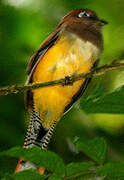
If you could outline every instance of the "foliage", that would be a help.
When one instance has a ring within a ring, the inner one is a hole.
[[[100,91],[99,90],[99,94],[94,92],[94,94],[92,94],[86,98],[85,96],[85,98],[83,97],[81,101],[81,105],[83,109],[86,113],[114,113],[123,114],[124,112],[124,100],[123,102],[124,94],[124,86],[121,86],[114,90],[115,91],[108,94],[104,94],[102,91],[100,95]],[[98,89],[95,91],[98,91],[99,87]],[[93,108],[88,108],[91,107]]]
[[[103,164],[104,160],[105,162],[106,148],[106,144],[102,138],[100,139],[101,138],[96,138],[93,140],[84,140],[83,139],[83,144],[81,140],[76,143],[77,148],[81,151],[83,150],[83,152],[84,152],[91,158],[95,161],[100,164]],[[85,141],[85,144],[84,142]]]
[[[107,152],[106,143],[102,138],[97,138],[87,141],[80,139],[76,142],[76,146],[78,149],[80,151],[87,155],[90,159],[85,162],[83,162],[83,153],[80,162],[73,162],[68,164],[64,164],[62,160],[59,156],[54,153],[49,151],[43,150],[37,147],[35,147],[28,149],[24,149],[21,147],[15,147],[11,149],[0,153],[0,157],[3,156],[7,158],[8,156],[13,157],[20,158],[18,157],[23,157],[24,159],[34,163],[38,166],[42,166],[46,168],[45,174],[41,175],[37,172],[32,170],[28,170],[24,171],[14,174],[11,175],[9,171],[9,166],[6,170],[7,175],[1,179],[4,180],[24,180],[28,179],[33,180],[43,180],[47,179],[51,180],[74,179],[80,178],[84,179],[87,175],[89,175],[96,178],[99,177],[99,179],[124,179],[124,162],[110,162],[108,163],[105,161]],[[90,150],[92,149],[93,151]],[[102,161],[101,159],[102,156]],[[1,170],[2,172],[2,167]],[[93,179],[95,178],[90,178]]]
[[[81,173],[80,177],[75,176],[75,179],[88,179],[114,179],[119,180],[124,178],[123,172],[124,166],[124,109],[124,69],[110,71],[99,77],[93,79],[85,94],[80,101],[77,106],[74,106],[71,111],[66,114],[58,124],[54,135],[50,144],[48,154],[44,155],[42,163],[47,167],[46,176],[41,176],[36,172],[31,171],[21,172],[13,175],[14,169],[17,163],[17,158],[11,156],[12,152],[8,150],[5,154],[11,152],[6,156],[1,153],[0,162],[0,175],[3,180],[19,179],[43,179],[47,178],[55,180],[63,178],[63,174],[64,168],[69,177]],[[123,22],[124,16],[123,10],[124,6],[123,0],[78,0],[78,4],[75,0],[41,0],[17,0],[1,0],[0,5],[0,86],[16,84],[24,84],[27,76],[25,70],[30,58],[44,40],[55,28],[60,19],[70,10],[78,8],[89,8],[95,10],[100,17],[108,21],[110,23],[103,29],[104,45],[104,50],[100,61],[100,65],[108,64],[115,60],[124,60],[124,26]],[[29,117],[25,109],[24,102],[24,93],[14,95],[9,95],[5,97],[0,97],[0,151],[3,151],[12,147],[19,146],[23,144]],[[60,163],[64,167],[55,169],[53,164],[48,166],[47,164],[54,156],[56,159],[58,165]],[[29,150],[29,159],[34,158],[33,162],[39,163],[35,156],[40,149]],[[24,154],[23,148],[14,148],[12,153],[19,151]],[[106,145],[105,140],[107,141],[108,154],[106,157]],[[72,139],[78,139],[74,145]],[[51,159],[47,159],[50,154]],[[52,151],[58,154],[57,155],[51,152]],[[93,139],[95,137],[103,137]],[[40,152],[40,155],[44,152]]]

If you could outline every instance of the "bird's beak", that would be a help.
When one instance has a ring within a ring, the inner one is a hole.
[[[102,26],[107,25],[109,23],[106,21],[101,19],[97,19],[97,23]]]
[[[108,22],[104,20],[98,18],[94,18],[92,17],[90,18],[98,24],[98,25],[103,26],[107,24],[108,24]]]

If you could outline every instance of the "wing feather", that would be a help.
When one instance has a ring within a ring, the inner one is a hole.
[[[78,91],[72,98],[70,103],[66,106],[64,110],[64,114],[69,111],[72,107],[72,105],[78,101],[83,94],[87,88],[92,78],[86,78],[82,85]],[[92,70],[96,67],[97,67],[99,60],[97,60],[93,65],[91,69]]]
[[[41,59],[49,49],[50,48],[55,44],[58,39],[60,31],[60,24],[57,29],[46,39],[35,54],[34,54],[30,60],[29,64],[27,68],[28,79],[27,80],[26,84],[32,83],[32,75],[36,67]],[[26,91],[25,100],[26,102],[26,106],[29,111],[32,110],[33,102],[33,98],[31,90],[27,90],[29,91]]]

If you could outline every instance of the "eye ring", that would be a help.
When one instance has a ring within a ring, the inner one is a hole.
[[[79,13],[78,17],[80,18],[84,17],[88,18],[86,17],[90,17],[90,14],[85,11],[84,11],[80,13]]]

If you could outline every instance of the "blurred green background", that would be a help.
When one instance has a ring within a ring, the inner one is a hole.
[[[30,58],[38,48],[42,42],[55,28],[57,24],[64,15],[72,9],[81,8],[89,8],[96,11],[99,16],[109,22],[109,25],[105,27],[103,31],[104,37],[104,52],[101,59],[100,65],[107,64],[114,60],[119,60],[124,58],[124,0],[77,0],[79,1],[73,0],[1,0],[0,3],[0,87],[15,84],[24,84],[26,80],[26,68]],[[72,160],[76,160],[81,157],[73,146],[73,140],[81,136],[84,138],[90,138],[98,136],[104,137],[107,141],[109,147],[108,148],[109,159],[120,160],[124,160],[124,115],[120,114],[91,114],[87,115],[80,107],[80,103],[76,104],[72,110],[66,114],[58,124],[56,130],[49,147],[52,151],[56,152],[62,156],[67,163]],[[23,145],[24,139],[29,118],[29,115],[26,111],[24,103],[24,93],[20,93],[15,95],[1,96],[0,99],[0,151],[4,150],[13,146],[19,145]],[[100,78],[94,79],[88,89],[87,93],[89,93],[99,85],[100,83],[107,93],[111,91],[123,84],[124,76],[124,71],[120,70],[116,70],[107,73]]]

